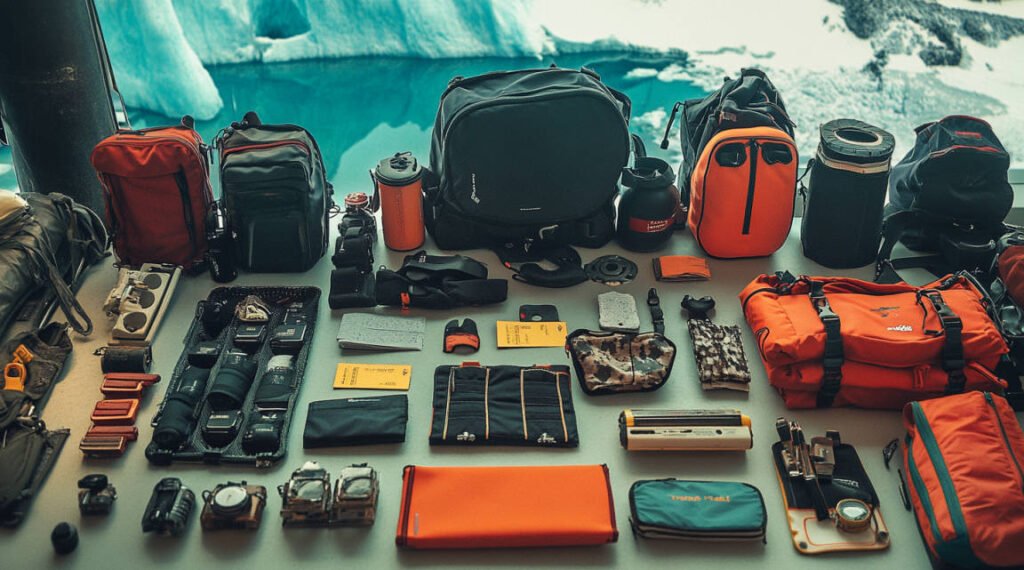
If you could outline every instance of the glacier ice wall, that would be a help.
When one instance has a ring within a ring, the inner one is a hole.
[[[157,111],[170,116],[189,114],[202,118],[213,117],[223,105],[212,79],[199,58],[187,42],[183,29],[170,0],[97,0],[96,5],[119,88],[128,104]]]
[[[189,113],[200,119],[212,118],[221,107],[220,95],[202,64],[214,64],[360,56],[396,56],[434,58],[500,56],[539,56],[552,50],[552,42],[543,26],[530,16],[530,0],[98,0],[98,10],[111,54],[115,74],[129,104],[173,116]]]

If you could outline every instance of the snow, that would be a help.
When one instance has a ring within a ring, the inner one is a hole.
[[[749,66],[763,67],[781,90],[798,125],[802,148],[816,137],[817,124],[840,115],[864,118],[893,131],[901,148],[909,144],[913,126],[952,113],[974,113],[993,119],[1011,153],[1024,158],[1024,79],[1018,67],[1024,53],[1024,39],[1017,37],[989,47],[962,36],[965,57],[957,67],[927,67],[915,52],[930,32],[910,20],[887,21],[872,39],[858,38],[845,26],[843,6],[826,0],[787,0],[766,10],[763,0],[730,0],[727,15],[714,3],[702,4],[681,0],[97,0],[117,78],[129,104],[173,116],[189,113],[202,120],[215,116],[223,103],[204,65],[360,56],[395,56],[433,58],[500,56],[536,57],[589,51],[655,51],[679,55],[684,64],[637,68],[626,77],[691,82],[706,89],[716,89],[724,76]],[[945,6],[1019,17],[1024,16],[1024,2],[975,2],[964,0],[939,0]],[[890,48],[881,83],[864,69],[880,46]],[[660,116],[651,115],[643,127],[652,130]],[[728,26],[714,22],[728,16]]]

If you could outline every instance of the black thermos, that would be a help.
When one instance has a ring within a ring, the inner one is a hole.
[[[672,168],[663,160],[652,157],[639,157],[632,168],[623,168],[622,183],[626,188],[620,199],[617,220],[617,240],[620,245],[628,250],[642,252],[654,251],[664,246],[671,236],[675,228],[676,214],[679,202],[679,194],[674,185],[675,176]]]

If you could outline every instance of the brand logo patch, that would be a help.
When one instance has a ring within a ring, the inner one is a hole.
[[[471,175],[471,197],[470,195],[471,200],[478,204],[482,203],[478,196],[477,191],[476,176],[474,172]]]
[[[887,331],[898,332],[913,332],[913,328],[911,325],[903,324],[899,325],[887,327]]]

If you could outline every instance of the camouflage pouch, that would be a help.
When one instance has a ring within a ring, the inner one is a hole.
[[[711,321],[707,314],[714,306],[714,301],[709,297],[694,299],[687,294],[681,304],[689,314],[688,329],[693,345],[701,385],[704,390],[725,389],[748,392],[751,376],[742,344],[740,329],[735,325],[720,325]]]
[[[659,332],[629,333],[582,330],[572,332],[567,339],[567,349],[572,359],[579,383],[585,392],[592,395],[632,392],[643,392],[657,390],[669,379],[677,348],[672,341]]]

